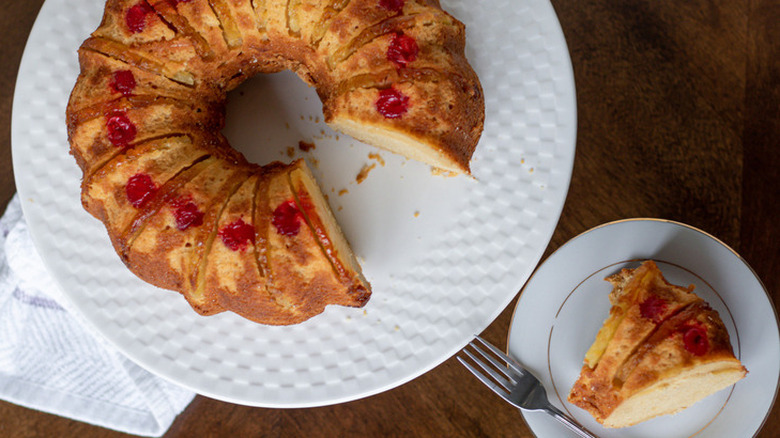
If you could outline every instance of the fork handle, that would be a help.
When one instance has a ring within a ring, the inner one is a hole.
[[[559,410],[555,407],[551,405],[547,408],[548,413],[562,423],[568,428],[574,432],[579,436],[585,438],[599,438],[586,430],[572,419]]]

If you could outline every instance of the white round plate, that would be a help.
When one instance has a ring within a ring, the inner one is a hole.
[[[512,300],[538,263],[558,220],[568,188],[575,151],[576,109],[573,76],[567,48],[553,9],[547,1],[491,1],[476,8],[471,0],[443,1],[444,8],[467,24],[467,54],[482,81],[487,107],[485,130],[472,163],[474,178],[434,175],[429,167],[372,148],[334,132],[324,124],[317,94],[290,73],[256,77],[231,93],[225,134],[252,161],[289,160],[288,153],[308,159],[373,287],[373,296],[364,309],[329,307],[325,313],[295,327],[266,327],[227,313],[209,317],[198,317],[178,294],[150,287],[130,274],[113,251],[102,225],[82,210],[79,198],[80,172],[69,153],[64,118],[66,102],[78,72],[76,49],[101,20],[102,2],[89,0],[46,0],[32,31],[20,66],[13,111],[12,138],[14,167],[24,212],[39,251],[70,302],[69,306],[132,360],[156,374],[204,395],[241,404],[269,407],[299,407],[332,404],[360,398],[393,388],[435,367],[463,347],[475,333],[482,331]],[[363,165],[377,165],[360,185],[355,178]],[[299,140],[316,144],[307,154],[297,148]]]
[[[718,239],[697,229],[675,222],[653,219],[632,219],[605,224],[579,235],[554,252],[536,271],[523,290],[514,313],[508,340],[509,353],[538,375],[547,389],[550,400],[599,437],[748,437],[756,433],[764,422],[776,397],[780,372],[780,339],[776,312],[767,292],[748,264]],[[603,279],[625,267],[635,267],[648,258],[655,261],[669,282],[674,284],[695,286],[695,292],[718,311],[729,332],[735,354],[749,371],[746,378],[675,415],[659,417],[629,428],[617,429],[603,428],[587,413],[565,400],[570,389],[578,377],[585,354],[610,310],[608,295],[613,287]],[[529,426],[538,437],[575,436],[544,413],[523,412]]]

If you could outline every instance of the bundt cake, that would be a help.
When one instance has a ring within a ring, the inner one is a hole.
[[[717,312],[693,292],[693,285],[686,288],[668,283],[654,261],[646,261],[637,269],[626,269],[606,279],[614,285],[609,297],[612,306],[608,316],[586,355],[580,375],[570,392],[567,400],[587,411],[600,423],[611,428],[627,427],[661,415],[679,412],[705,397],[734,384],[745,376],[747,371],[733,353],[728,333]]]
[[[67,126],[71,152],[82,171],[82,203],[87,211],[102,221],[120,258],[138,277],[154,285],[180,292],[195,310],[207,316],[227,309],[261,324],[295,324],[322,312],[327,305],[362,306],[370,297],[370,287],[311,172],[302,161],[256,165],[230,147],[220,131],[224,127],[226,94],[254,74],[291,70],[318,91],[326,122],[336,129],[368,143],[448,171],[469,174],[469,163],[484,125],[484,101],[478,79],[464,57],[464,25],[442,10],[437,0],[108,0],[100,26],[79,48],[80,73],[67,106]]]

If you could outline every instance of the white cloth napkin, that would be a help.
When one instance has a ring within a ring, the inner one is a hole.
[[[159,436],[165,433],[175,418],[193,399],[194,393],[172,384],[144,370],[118,352],[97,334],[80,324],[78,314],[66,311],[67,301],[46,270],[32,243],[16,194],[0,220],[0,398],[16,404],[136,435]]]

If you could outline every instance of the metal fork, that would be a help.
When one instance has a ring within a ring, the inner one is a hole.
[[[586,430],[574,420],[552,405],[548,400],[545,389],[538,378],[500,350],[476,335],[475,341],[469,342],[469,346],[488,362],[489,364],[479,358],[466,348],[461,351],[491,377],[485,375],[461,356],[457,356],[458,360],[483,383],[489,387],[506,401],[518,408],[531,411],[541,410],[551,415],[581,437],[598,438]],[[494,354],[487,353],[475,342],[478,341]]]

